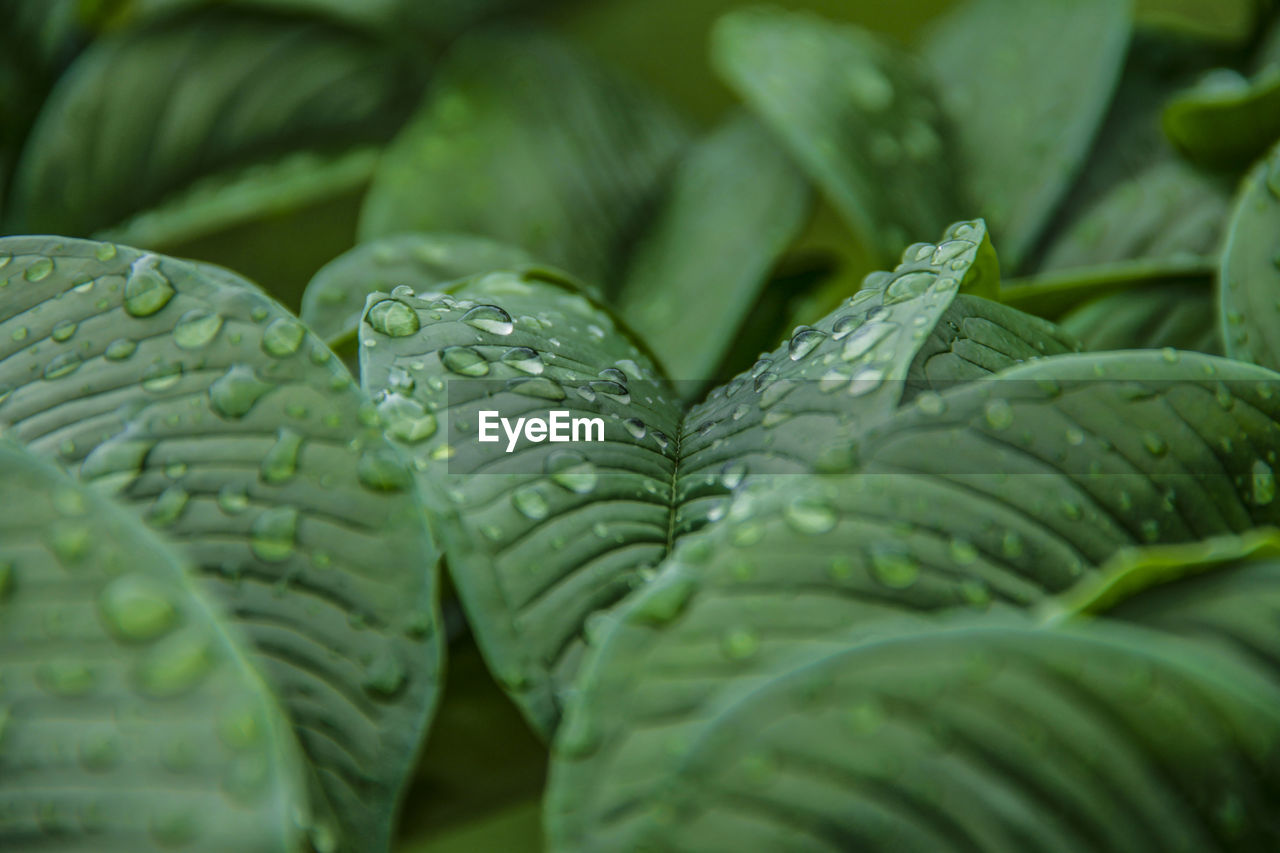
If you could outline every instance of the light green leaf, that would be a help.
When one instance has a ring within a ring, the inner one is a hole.
[[[1028,255],[1082,165],[1103,120],[1123,68],[1131,30],[1129,3],[1121,0],[969,0],[932,26],[922,51],[934,71],[943,106],[955,125],[959,155],[968,192],[990,224],[1006,266],[1015,270]]]
[[[805,178],[755,119],[742,115],[731,119],[697,145],[680,161],[652,218],[634,249],[617,298],[617,311],[653,350],[668,374],[681,381],[678,391],[687,396],[698,394],[726,353],[736,333],[766,283],[776,259],[796,237],[810,208],[810,192]]]
[[[1160,853],[1173,849],[1267,849],[1277,842],[1271,807],[1280,789],[1270,769],[1280,755],[1280,693],[1251,671],[1222,656],[1186,649],[1157,634],[1101,626],[1061,631],[973,624],[949,630],[900,634],[796,662],[788,672],[718,708],[712,727],[669,760],[656,796],[635,814],[643,829],[638,845],[709,851],[756,849],[832,851],[1047,851],[1109,850]]]
[[[1123,263],[1144,259],[1154,261],[1213,256],[1217,252],[1230,205],[1230,188],[1224,179],[1198,172],[1179,160],[1165,160],[1151,166],[1132,179],[1124,181],[1083,211],[1048,248],[1039,272],[1064,272],[1069,269]]]
[[[435,699],[441,650],[436,630],[435,551],[406,462],[382,437],[376,414],[336,358],[290,314],[234,275],[111,244],[39,236],[0,239],[0,422],[35,451],[61,459],[94,486],[117,495],[174,540],[255,646],[259,663],[289,714],[340,828],[317,827],[316,844],[363,850],[386,849],[396,804]]]
[[[1217,69],[1211,72],[1196,86],[1177,95],[1165,107],[1162,117],[1164,131],[1175,148],[1190,160],[1209,168],[1224,169],[1244,168],[1264,154],[1280,134],[1280,65],[1272,64],[1248,80],[1232,69]]]
[[[1280,504],[1256,497],[1251,478],[1257,455],[1279,450],[1280,400],[1271,371],[1201,355],[1127,352],[1050,358],[949,390],[920,393],[914,403],[860,434],[848,435],[853,476],[760,477],[741,486],[719,522],[683,539],[652,582],[615,609],[598,631],[557,736],[547,804],[548,828],[555,847],[626,848],[634,844],[673,750],[700,739],[721,698],[778,673],[799,650],[845,644],[851,630],[875,634],[886,619],[913,619],[959,610],[1018,611],[1061,592],[1123,548],[1241,531],[1280,520]]]
[[[645,91],[599,67],[549,35],[523,30],[491,32],[466,37],[455,45],[438,70],[431,92],[416,116],[388,149],[377,171],[361,215],[360,234],[363,241],[410,231],[471,232],[524,248],[536,256],[592,283],[613,283],[626,244],[659,194],[661,180],[687,141],[683,123]]]
[[[355,336],[368,294],[378,291],[390,291],[397,287],[408,286],[415,292],[430,290],[452,281],[491,271],[518,270],[535,267],[535,260],[523,250],[481,237],[457,234],[403,234],[363,243],[336,258],[316,273],[303,295],[300,317],[314,333],[335,347]]]
[[[913,58],[856,26],[831,23],[811,14],[751,7],[723,17],[712,33],[712,62],[721,76],[780,137],[875,257],[885,261],[897,255],[913,234],[934,234],[958,216],[963,204],[955,184],[947,139],[929,80]]]
[[[10,232],[86,235],[112,228],[150,208],[163,206],[175,222],[130,223],[130,231],[166,242],[199,235],[282,202],[253,184],[262,177],[243,170],[301,150],[329,158],[387,137],[414,96],[416,76],[392,50],[360,35],[320,24],[210,12],[165,22],[142,31],[120,33],[95,42],[62,77],[46,103],[23,151],[6,220]],[[275,167],[289,199],[310,199],[343,191],[361,177],[348,160],[337,160],[343,167],[314,168],[315,160],[285,161]],[[202,210],[182,210],[173,199],[201,176],[239,171],[230,200],[217,199],[221,186],[193,190],[188,202]]]
[[[848,436],[887,418],[903,400],[937,380],[946,384],[981,377],[1014,361],[1070,348],[1047,324],[957,291],[990,275],[981,222],[955,224],[939,243],[912,246],[907,261],[812,328],[805,328],[683,417],[675,395],[645,354],[604,310],[559,284],[534,275],[494,274],[449,285],[446,292],[372,296],[361,329],[362,378],[387,418],[389,434],[414,454],[460,596],[490,666],[538,730],[552,730],[583,651],[583,637],[607,609],[646,577],[678,538],[724,513],[723,496],[749,473],[803,473],[845,461]],[[546,416],[555,408],[573,418],[602,417],[605,442],[565,446],[523,441],[508,454],[502,431],[496,444],[479,443],[479,411],[494,411],[507,418]]]
[[[1218,274],[1219,320],[1226,353],[1230,357],[1271,367],[1280,367],[1280,307],[1280,266],[1277,262],[1279,246],[1274,238],[1280,226],[1280,150],[1280,145],[1253,168],[1243,182],[1229,221]]]
[[[6,440],[0,442],[0,670],[5,689],[0,704],[1,844],[9,851],[46,850],[50,845],[106,852],[179,847],[193,851],[296,851],[308,812],[303,766],[288,724],[225,617],[197,590],[177,554],[128,513],[77,484],[64,473]]]

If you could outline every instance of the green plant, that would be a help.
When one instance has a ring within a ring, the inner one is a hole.
[[[1280,206],[1274,18],[1268,2],[1217,3],[1207,19],[1171,2],[968,0],[930,24],[914,52],[849,23],[769,7],[729,11],[711,32],[711,66],[745,105],[707,129],[544,26],[476,23],[505,5],[237,1],[19,5],[1,13],[22,49],[0,61],[8,112],[0,141],[6,232],[0,247],[0,834],[5,849],[410,850],[449,844],[422,822],[492,813],[454,846],[539,848],[544,834],[551,849],[1267,850],[1275,847],[1280,796],[1279,538],[1280,277],[1273,234]],[[479,442],[482,412],[531,417],[555,409],[603,424],[599,443]],[[218,263],[243,259],[263,288]]]

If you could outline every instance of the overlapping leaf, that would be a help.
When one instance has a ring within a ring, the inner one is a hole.
[[[172,538],[255,646],[256,659],[285,706],[340,826],[316,828],[316,845],[376,850],[386,845],[396,802],[434,701],[441,649],[435,626],[435,551],[407,464],[382,437],[375,414],[336,358],[281,307],[230,274],[110,244],[56,238],[24,237],[0,239],[0,420],[29,447],[73,466],[84,480],[114,493]]]
[[[684,416],[675,396],[651,362],[603,310],[557,283],[534,275],[495,274],[450,285],[445,293],[372,296],[361,330],[363,383],[376,394],[392,435],[417,456],[453,575],[479,640],[496,673],[538,728],[552,728],[593,618],[639,583],[679,537],[723,513],[723,496],[749,473],[800,473],[843,461],[839,438],[869,427],[931,382],[976,378],[1018,360],[1070,349],[1046,323],[957,291],[995,285],[985,228],[978,222],[953,225],[939,243],[912,246],[904,263],[814,327],[799,328],[789,341]],[[492,445],[478,442],[480,410],[498,412],[502,417],[547,416],[552,409],[603,420],[605,442],[564,448],[522,441],[507,454],[508,438],[499,430]]]
[[[199,235],[233,221],[249,220],[265,206],[288,204],[339,192],[368,179],[371,157],[347,153],[387,137],[415,95],[415,77],[394,54],[373,40],[322,24],[211,12],[101,39],[78,58],[51,93],[24,148],[7,213],[8,232],[87,235],[109,229],[132,240],[130,218],[165,204],[165,219],[145,218],[136,227],[152,247]],[[305,167],[285,162],[282,182],[273,194],[253,187],[269,164],[301,150]],[[238,175],[232,200],[223,199],[226,187],[191,188],[196,179],[250,168],[259,170]],[[307,155],[338,159],[322,169]]]
[[[1166,105],[1162,118],[1164,131],[1176,148],[1186,157],[1210,168],[1228,169],[1245,167],[1266,152],[1280,134],[1280,64],[1272,64],[1249,80],[1231,69],[1218,69],[1206,76],[1199,85],[1179,94]]]
[[[128,513],[78,485],[64,473],[7,441],[0,443],[0,651],[4,691],[0,706],[4,740],[0,744],[0,840],[7,851],[45,850],[54,847],[117,851],[179,848],[219,853],[228,849],[286,853],[297,850],[308,811],[303,767],[289,727],[234,631],[194,585],[178,555]]]
[[[333,346],[355,335],[369,293],[407,286],[416,291],[431,290],[451,281],[496,270],[513,270],[534,266],[534,259],[522,250],[481,237],[457,234],[403,234],[363,243],[336,258],[316,273],[303,295],[300,317],[314,333]]]
[[[660,182],[688,138],[681,122],[664,106],[629,81],[621,80],[549,36],[535,32],[491,31],[461,39],[439,68],[429,98],[383,157],[364,205],[359,228],[364,240],[412,231],[471,232],[515,245],[592,283],[614,281],[620,253],[659,194]]]
[[[912,57],[867,32],[850,25],[837,25],[812,15],[764,8],[736,11],[719,20],[712,36],[712,61],[723,78],[770,126],[822,189],[876,259],[886,262],[898,254],[913,234],[937,234],[962,208],[946,133],[928,76]]]
[[[646,808],[671,765],[672,751],[699,738],[722,697],[777,674],[807,648],[828,649],[847,642],[851,628],[874,633],[886,619],[924,619],[928,614],[969,608],[1018,610],[1068,588],[1120,549],[1145,543],[1186,541],[1276,522],[1280,508],[1253,486],[1256,461],[1280,450],[1280,405],[1271,371],[1195,354],[1137,352],[1054,358],[1001,373],[1000,378],[917,395],[913,404],[848,444],[853,477],[764,477],[737,492],[722,521],[683,541],[652,582],[610,616],[586,662],[557,741],[546,815],[552,838],[560,847],[628,846],[644,831]]]
[[[894,636],[800,663],[792,671],[718,709],[714,727],[681,749],[657,797],[635,816],[643,827],[641,844],[662,846],[674,837],[683,850],[730,851],[743,849],[993,851],[1165,851],[1173,849],[1269,850],[1280,837],[1272,810],[1280,785],[1275,769],[1280,728],[1276,689],[1229,659],[1171,645],[1162,636],[1093,625],[1088,631],[974,626]]]
[[[1018,267],[1031,250],[1088,154],[1119,80],[1128,48],[1131,25],[1129,3],[1122,0],[1086,0],[1077,3],[1054,0],[970,0],[932,26],[922,51],[933,70],[941,100],[955,127],[957,148],[970,195],[992,227],[1003,257],[1011,270]]]
[[[1219,320],[1226,353],[1231,357],[1272,367],[1280,367],[1280,271],[1276,261],[1278,246],[1274,235],[1280,225],[1280,148],[1276,148],[1250,171],[1241,188],[1229,221],[1219,269]]]

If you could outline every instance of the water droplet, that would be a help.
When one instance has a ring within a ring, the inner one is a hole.
[[[728,630],[721,638],[721,649],[725,656],[732,660],[744,660],[753,656],[759,648],[759,641],[756,635],[747,629],[739,627]]]
[[[1276,479],[1272,468],[1263,459],[1256,459],[1252,466],[1251,474],[1253,503],[1258,506],[1267,506],[1274,500],[1276,493]]]
[[[898,328],[898,324],[888,321],[863,324],[846,341],[841,357],[849,363],[862,357],[883,341]]]
[[[544,465],[545,472],[553,482],[565,489],[576,494],[586,494],[592,492],[597,485],[598,475],[595,466],[578,452],[566,450],[557,450],[549,454]]]
[[[550,506],[546,498],[535,484],[521,486],[513,491],[511,498],[512,504],[521,515],[533,520],[539,520],[545,518],[550,513]]]
[[[223,325],[223,319],[220,315],[208,313],[199,310],[195,310],[184,314],[172,331],[175,343],[178,347],[190,350],[202,348],[211,343]]]
[[[152,579],[136,574],[127,574],[111,580],[102,590],[98,598],[99,610],[108,628],[122,639],[138,641],[151,640],[166,633],[177,624],[178,612],[164,588]]]
[[[1000,397],[988,401],[984,408],[984,416],[987,423],[992,429],[1003,431],[1011,427],[1014,421],[1014,411],[1008,402]]]
[[[64,352],[49,360],[44,369],[43,377],[48,380],[55,380],[69,375],[74,372],[80,367],[82,362],[80,356],[73,352]]]
[[[200,682],[212,668],[214,661],[209,638],[200,626],[193,627],[171,634],[151,647],[138,666],[137,679],[140,688],[148,694],[159,697],[172,697],[187,691]]]
[[[148,522],[154,526],[162,528],[173,525],[178,520],[185,509],[190,497],[187,491],[180,486],[174,485],[162,491],[148,512]]]
[[[510,315],[500,307],[492,305],[478,305],[465,313],[462,318],[463,322],[475,328],[500,336],[510,335],[514,328]]]
[[[970,541],[960,538],[952,538],[949,543],[948,551],[951,558],[957,565],[966,566],[976,562],[979,556],[977,548]]]
[[[477,350],[471,347],[463,346],[447,346],[440,351],[441,362],[446,369],[454,373],[465,376],[474,377],[487,375],[490,371],[490,365],[483,355]]]
[[[538,376],[526,378],[516,378],[509,380],[506,384],[506,389],[523,396],[554,401],[559,401],[565,399],[565,392],[559,384],[550,378]]]
[[[741,484],[747,473],[747,467],[745,463],[736,460],[732,460],[724,464],[720,472],[720,476],[721,482],[726,488],[731,490],[736,488]]]
[[[165,275],[157,269],[159,258],[152,254],[146,254],[134,261],[129,270],[123,292],[123,306],[126,312],[132,316],[141,318],[153,315],[163,308],[171,300],[175,293],[173,286]]]
[[[918,565],[908,553],[898,548],[881,544],[872,545],[870,554],[872,574],[880,582],[891,589],[904,589],[913,585],[919,577],[920,570]]]
[[[378,406],[378,412],[387,425],[387,432],[391,437],[409,444],[415,444],[430,438],[437,430],[437,419],[414,399],[398,394],[388,394]]]
[[[784,517],[788,524],[799,532],[812,535],[827,533],[835,527],[837,520],[836,512],[826,501],[814,496],[801,496],[790,501],[785,507]]]
[[[291,479],[296,473],[299,455],[304,436],[286,426],[278,431],[276,441],[263,457],[260,468],[260,477],[265,483],[278,484]]]
[[[247,364],[235,364],[210,385],[208,392],[212,409],[221,416],[234,419],[242,417],[248,413],[260,398],[272,389],[274,385],[258,379],[252,367]]]
[[[505,352],[501,357],[501,361],[515,369],[527,374],[535,376],[543,374],[545,367],[536,351],[528,347],[513,347]]]
[[[786,379],[781,379],[769,383],[760,394],[759,405],[761,409],[769,409],[793,390],[797,383]],[[764,374],[767,376],[772,374]]]
[[[362,454],[357,465],[357,477],[360,483],[371,490],[385,492],[404,491],[412,485],[412,475],[398,454],[389,448],[369,450]]]
[[[903,274],[891,281],[885,292],[883,300],[884,305],[891,305],[924,295],[934,283],[937,277],[935,273],[922,271],[915,271]]]
[[[95,686],[96,679],[92,670],[84,662],[70,659],[56,658],[41,665],[37,672],[37,680],[44,689],[59,697],[74,698],[88,694]]]
[[[229,515],[238,515],[247,509],[249,505],[249,497],[244,489],[231,485],[225,485],[219,491],[217,497],[217,504],[222,511]]]
[[[183,373],[183,365],[176,361],[162,361],[151,364],[143,373],[142,388],[147,391],[157,393],[172,389],[180,380]]]
[[[59,342],[65,342],[73,336],[78,326],[76,322],[69,320],[64,320],[59,322],[52,327],[50,335],[53,340]]]
[[[294,319],[287,317],[278,317],[266,326],[262,334],[261,347],[264,352],[276,358],[282,358],[290,356],[296,353],[300,347],[305,335],[304,327]]]
[[[113,259],[118,255],[118,250],[115,244],[108,242],[101,242],[95,249],[95,257],[99,260],[105,262]]]
[[[936,392],[930,391],[924,391],[916,399],[916,404],[919,409],[926,414],[932,416],[938,416],[944,413],[946,408],[946,403],[942,396]]]
[[[407,304],[395,299],[383,299],[371,306],[367,313],[367,320],[374,330],[389,337],[407,337],[417,332],[421,325],[417,312]]]
[[[128,339],[123,338],[115,340],[108,344],[104,351],[104,355],[106,359],[114,361],[124,360],[132,356],[136,350],[138,345],[136,341]]]
[[[944,242],[938,246],[931,259],[931,263],[937,267],[956,259],[961,255],[976,248],[976,244],[968,240],[958,239]]]
[[[298,511],[291,506],[277,506],[263,511],[254,522],[251,529],[251,549],[256,556],[267,562],[281,562],[293,554],[297,527]]]
[[[867,112],[878,113],[888,109],[892,104],[895,96],[893,84],[883,72],[870,62],[859,62],[849,66],[845,73],[849,92],[856,104]]]
[[[884,371],[878,368],[865,368],[854,375],[849,385],[848,392],[850,396],[861,396],[869,393],[877,389],[884,383],[885,375]]]
[[[49,277],[54,272],[55,264],[51,258],[45,257],[40,257],[33,261],[27,268],[24,273],[24,278],[30,282],[39,282]]]
[[[819,330],[807,327],[803,327],[794,333],[788,344],[788,352],[790,360],[797,361],[807,356],[825,340],[827,334]]]
[[[391,650],[387,649],[378,655],[368,669],[363,684],[366,691],[380,698],[386,698],[394,696],[406,682],[407,676],[405,668]]]
[[[1142,438],[1142,442],[1145,448],[1154,456],[1162,456],[1168,451],[1168,447],[1167,443],[1162,436],[1152,431],[1143,432]]]

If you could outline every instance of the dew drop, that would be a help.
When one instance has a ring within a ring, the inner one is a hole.
[[[824,500],[811,496],[803,496],[791,500],[785,507],[784,518],[791,527],[801,533],[815,535],[828,532],[835,527],[837,520],[835,510]]]
[[[578,452],[566,450],[557,450],[548,455],[544,465],[544,470],[553,483],[575,494],[587,494],[594,490],[598,481],[598,475],[595,466]]]
[[[1274,500],[1276,493],[1276,479],[1272,468],[1263,459],[1256,459],[1252,465],[1251,474],[1253,503],[1258,506],[1267,506]]]
[[[168,697],[179,695],[196,686],[212,668],[214,661],[209,637],[200,627],[194,626],[168,636],[150,648],[138,666],[137,679],[140,689],[153,696]]]
[[[484,356],[476,349],[466,346],[447,346],[440,351],[441,364],[448,370],[456,374],[471,377],[477,377],[487,375],[490,371],[490,365]]]
[[[371,306],[367,314],[367,320],[374,330],[386,336],[396,338],[409,336],[417,332],[421,325],[417,312],[408,305],[396,299],[383,299]]]
[[[897,548],[883,545],[873,545],[870,553],[872,574],[879,582],[892,589],[904,589],[913,585],[919,577],[920,570],[918,565],[909,554]]]
[[[177,624],[178,612],[170,597],[163,588],[152,579],[136,574],[127,574],[113,579],[102,590],[98,598],[98,607],[104,621],[111,632],[125,640],[141,641],[152,640],[170,631]]]
[[[222,417],[234,419],[240,418],[247,414],[261,397],[275,386],[259,379],[249,364],[235,364],[210,385],[208,392],[212,409]]]
[[[123,306],[126,312],[132,316],[141,318],[151,316],[163,308],[171,300],[175,293],[174,287],[166,276],[157,269],[159,258],[152,254],[146,254],[134,261],[129,270],[123,292]]]
[[[360,483],[370,490],[381,492],[397,492],[407,490],[412,484],[412,475],[398,454],[389,448],[364,451],[357,464],[357,477]]]
[[[788,344],[788,352],[790,360],[797,361],[803,359],[815,350],[826,337],[826,333],[819,330],[807,327],[803,327],[794,333]]]
[[[219,315],[196,310],[183,315],[173,330],[174,343],[180,348],[191,350],[205,347],[213,341],[223,324],[223,318]]]
[[[260,468],[260,477],[265,483],[276,484],[286,482],[296,474],[299,455],[303,440],[303,435],[285,426],[278,431],[276,441],[263,457]]]
[[[501,358],[502,362],[521,372],[534,376],[541,375],[545,367],[536,351],[528,347],[513,347],[505,352]]]
[[[539,377],[517,378],[509,380],[506,384],[507,389],[517,394],[528,397],[556,401],[565,399],[565,393],[562,387],[555,381],[547,377],[537,376]]]
[[[461,318],[463,322],[475,328],[500,336],[506,336],[511,334],[514,328],[510,315],[500,307],[492,305],[478,305],[465,313]]]
[[[984,416],[987,423],[992,429],[1002,431],[1011,427],[1014,421],[1014,411],[1008,402],[1000,397],[987,402],[984,408]]]
[[[512,492],[511,503],[520,514],[532,520],[539,520],[547,517],[550,511],[550,504],[535,483],[519,487]]]
[[[55,263],[51,258],[45,257],[40,257],[31,263],[24,272],[24,278],[30,282],[38,282],[48,278],[53,272],[55,268]]]
[[[294,553],[298,514],[295,508],[287,506],[277,506],[263,511],[254,522],[251,529],[251,549],[256,556],[267,562],[282,562]]]

